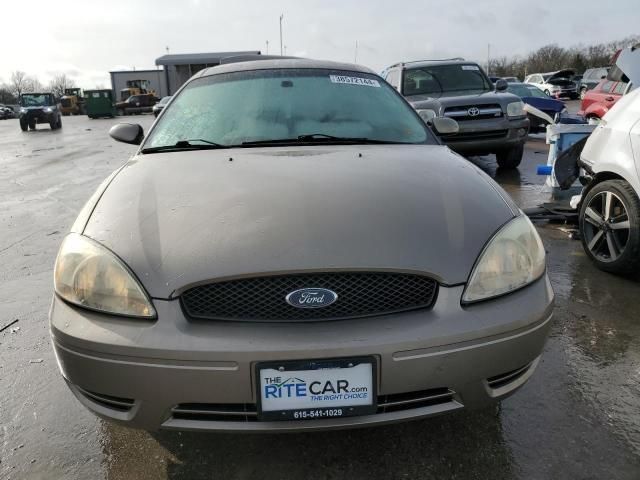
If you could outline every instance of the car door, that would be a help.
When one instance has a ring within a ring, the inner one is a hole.
[[[614,91],[617,82],[608,81],[604,81],[600,86],[599,98],[599,102],[608,110],[614,105],[616,101],[620,96],[615,94]]]
[[[593,115],[601,117],[613,106],[620,95],[617,96],[612,92],[617,83],[609,80],[603,80],[592,90],[585,96],[582,102],[582,109],[589,116]]]

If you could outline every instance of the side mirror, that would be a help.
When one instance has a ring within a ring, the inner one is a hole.
[[[458,122],[450,118],[446,117],[434,117],[429,122],[434,129],[438,135],[449,135],[458,133],[459,129]]]
[[[495,84],[495,90],[498,92],[506,91],[508,87],[508,82],[503,79],[498,79]]]
[[[109,134],[114,140],[125,143],[136,145],[140,145],[144,137],[143,127],[138,124],[121,123],[115,125],[110,129]]]

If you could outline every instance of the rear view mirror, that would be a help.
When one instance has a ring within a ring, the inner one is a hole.
[[[139,145],[142,141],[144,137],[143,127],[138,124],[121,123],[115,125],[110,129],[109,134],[114,140],[125,143]]]
[[[430,124],[431,124],[438,135],[449,135],[458,133],[459,127],[458,122],[450,118],[446,117],[436,117],[430,120]]]
[[[508,87],[508,84],[506,80],[502,79],[498,79],[495,84],[495,90],[498,91],[506,91]]]

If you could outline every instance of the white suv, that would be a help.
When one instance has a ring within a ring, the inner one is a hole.
[[[569,69],[565,69],[554,72],[529,74],[525,79],[523,83],[529,83],[537,87],[549,96],[558,97],[565,96],[573,99],[577,99],[579,95],[577,84],[572,79],[576,71]]]

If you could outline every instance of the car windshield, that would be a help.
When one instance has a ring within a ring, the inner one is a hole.
[[[493,88],[490,81],[477,65],[471,64],[457,64],[453,65],[437,65],[405,70],[403,82],[403,92],[405,96],[422,95],[437,95],[448,92],[460,92],[479,93],[491,91]]]
[[[22,106],[26,107],[39,106],[51,106],[50,97],[48,94],[22,94]]]
[[[225,146],[239,146],[248,142],[300,141],[300,137],[322,141],[332,141],[344,138],[394,143],[436,143],[436,140],[415,112],[394,89],[374,75],[366,73],[316,69],[270,69],[212,75],[197,79],[188,84],[173,101],[171,107],[162,116],[145,142],[145,149],[175,145],[179,142],[196,139],[200,142]]]
[[[525,97],[549,98],[551,98],[538,88],[534,86],[525,85],[521,84],[509,84],[507,91],[516,95],[522,98]]]

